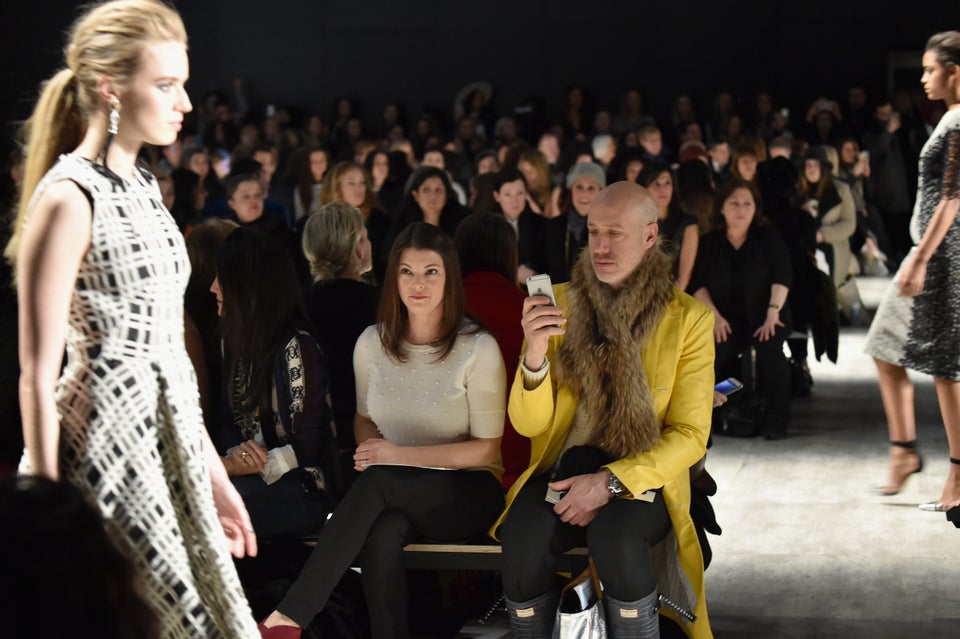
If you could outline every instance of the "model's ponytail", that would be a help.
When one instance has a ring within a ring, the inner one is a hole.
[[[34,110],[23,130],[23,138],[26,143],[23,180],[17,214],[13,224],[11,239],[4,252],[5,257],[15,266],[21,236],[28,207],[38,184],[60,155],[76,148],[82,139],[86,129],[86,120],[78,102],[78,95],[75,75],[71,70],[65,68],[46,81]]]

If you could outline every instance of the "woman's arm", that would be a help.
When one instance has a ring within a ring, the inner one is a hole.
[[[763,324],[755,331],[754,336],[761,341],[766,341],[773,337],[777,327],[783,327],[784,323],[780,319],[780,313],[785,303],[789,290],[787,286],[774,283],[771,287],[770,297],[765,320]]]
[[[354,429],[355,441],[359,444],[370,439],[380,439],[382,436],[377,427],[370,417],[356,413],[354,420]]]
[[[960,131],[955,130],[948,133],[947,146],[947,156],[942,183],[941,199],[936,208],[921,239],[912,255],[908,257],[900,273],[899,296],[916,296],[923,290],[927,264],[936,251],[955,220],[960,206]]]
[[[681,244],[681,249],[679,257],[678,274],[675,286],[684,292],[690,281],[693,271],[699,244],[699,232],[697,224],[690,224],[684,229]]]
[[[82,259],[89,248],[92,225],[92,208],[87,198],[76,183],[64,181],[51,184],[35,204],[23,234],[17,259],[17,284],[19,299],[19,355],[21,370],[19,387],[23,432],[31,473],[58,480],[59,423],[54,392],[62,365],[70,302]]]
[[[494,438],[475,438],[461,442],[424,446],[396,446],[383,439],[368,439],[359,445],[355,455],[356,469],[362,472],[366,467],[363,462],[370,464],[397,464],[424,467],[463,469],[480,468],[492,464],[496,459],[500,449],[500,437]]]
[[[713,329],[715,341],[719,343],[725,342],[732,332],[732,329],[729,323],[722,315],[715,305],[706,287],[704,286],[699,288],[694,292],[693,296],[706,305],[713,311],[714,317],[714,325]]]

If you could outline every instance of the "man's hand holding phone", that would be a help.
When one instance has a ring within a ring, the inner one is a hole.
[[[543,367],[550,337],[566,333],[563,327],[567,320],[563,316],[563,310],[556,306],[551,282],[548,275],[538,275],[528,278],[527,283],[530,296],[524,302],[521,322],[527,346],[524,357],[524,364],[528,370],[535,371]]]

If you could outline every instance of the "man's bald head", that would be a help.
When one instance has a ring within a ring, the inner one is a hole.
[[[597,195],[592,207],[602,206],[621,211],[629,216],[636,216],[642,225],[657,221],[658,211],[655,202],[646,189],[633,182],[621,181],[612,184],[604,189]]]
[[[654,200],[644,188],[635,183],[623,181],[612,184],[601,191],[591,204],[587,220],[590,252],[595,274],[600,281],[616,288],[635,270],[648,250],[656,245],[658,212]]]

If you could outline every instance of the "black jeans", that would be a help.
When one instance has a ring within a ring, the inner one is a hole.
[[[586,545],[589,549],[606,592],[611,596],[622,601],[635,601],[652,592],[657,584],[648,550],[666,536],[670,529],[671,523],[662,495],[658,492],[653,502],[625,499],[613,500],[602,508],[587,527],[566,524],[553,512],[553,505],[544,500],[550,473],[545,473],[529,480],[517,496],[501,528],[503,551],[503,584],[506,597],[515,602],[529,601],[553,589],[556,562],[559,555],[571,548]]]
[[[743,319],[727,318],[733,330],[725,342],[716,343],[715,372],[719,382],[725,370],[736,357],[753,346],[756,351],[756,394],[767,401],[767,408],[770,419],[780,425],[784,425],[790,420],[791,398],[791,381],[789,364],[783,351],[783,345],[789,333],[787,327],[777,327],[773,336],[765,342],[752,336],[759,326],[751,326]]]
[[[315,548],[297,580],[276,608],[304,628],[323,607],[340,578],[359,555],[365,595],[371,615],[371,629],[374,639],[408,636],[407,620],[406,576],[402,559],[402,548],[420,536],[439,541],[465,541],[484,534],[502,512],[504,501],[502,486],[492,474],[486,471],[450,471],[391,466],[374,466],[361,473],[322,530]]]

